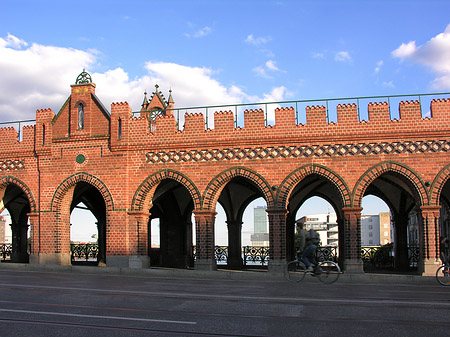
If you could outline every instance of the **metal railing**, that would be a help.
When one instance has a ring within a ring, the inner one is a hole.
[[[18,141],[20,141],[22,139],[21,135],[22,125],[25,124],[31,124],[35,123],[36,120],[30,119],[28,120],[23,120],[8,122],[0,122],[0,128],[4,126],[3,125],[7,126],[9,125],[14,127],[17,126],[16,130],[17,130],[18,135],[17,136]]]
[[[423,116],[429,112],[422,107],[435,98],[450,98],[450,92],[442,93],[428,93],[399,95],[369,96],[330,98],[266,102],[203,106],[178,108],[162,110],[159,109],[133,112],[134,115],[153,113],[158,113],[172,111],[176,116],[178,128],[181,129],[184,124],[184,113],[202,113],[205,117],[205,128],[212,128],[210,121],[213,113],[217,111],[232,111],[234,115],[234,120],[235,128],[243,124],[242,117],[244,110],[255,109],[263,109],[264,113],[266,126],[274,120],[273,115],[274,110],[279,107],[292,107],[295,109],[296,123],[299,124],[306,122],[305,116],[300,116],[300,110],[312,105],[321,105],[326,106],[327,122],[336,121],[336,106],[341,103],[348,104],[356,103],[359,120],[367,119],[361,106],[367,107],[370,101],[374,103],[387,101],[390,107],[395,103],[405,100],[417,99],[421,105],[421,112]],[[21,125],[26,123],[30,124],[36,121],[31,119],[29,120],[24,120],[5,122],[0,122],[0,128],[4,125],[18,126],[18,138],[20,141],[21,133]],[[391,119],[398,117],[390,108],[390,115]],[[367,108],[363,110],[367,113]]]
[[[394,248],[392,244],[381,246],[365,246],[361,247],[361,258],[366,266],[377,269],[390,268],[394,268]],[[409,268],[416,268],[418,264],[419,260],[420,252],[418,246],[408,246],[408,264]]]
[[[12,244],[10,243],[0,243],[0,249],[1,247],[0,253],[1,261],[8,261],[11,259],[12,251]]]
[[[269,102],[247,103],[224,105],[217,105],[190,107],[176,108],[163,110],[159,109],[133,112],[133,114],[164,113],[170,111],[176,116],[178,128],[183,129],[180,125],[184,125],[184,113],[202,113],[205,117],[205,128],[211,128],[210,115],[217,111],[232,111],[234,116],[234,121],[235,127],[242,125],[241,121],[244,110],[255,109],[263,109],[265,118],[265,125],[274,120],[274,110],[279,107],[291,107],[295,108],[296,124],[307,122],[305,116],[300,116],[300,109],[312,105],[322,105],[326,107],[327,122],[337,121],[336,111],[335,107],[339,104],[350,104],[355,103],[357,107],[359,121],[367,119],[366,113],[368,109],[364,109],[365,113],[363,113],[362,106],[367,107],[370,102],[374,103],[387,101],[389,105],[390,119],[398,118],[397,112],[391,111],[391,103],[398,103],[404,100],[411,100],[415,99],[420,102],[421,110],[421,115],[430,111],[423,108],[424,104],[429,103],[435,98],[445,98],[440,96],[450,97],[450,93],[428,93],[400,95],[370,96],[331,98],[301,100],[279,101]],[[424,99],[432,96],[434,97],[428,99]],[[333,107],[333,113],[330,112]]]
[[[84,262],[92,261],[96,261],[98,256],[98,244],[91,243],[81,244],[73,244],[72,242],[71,247],[71,261],[73,262],[77,262],[86,261]]]

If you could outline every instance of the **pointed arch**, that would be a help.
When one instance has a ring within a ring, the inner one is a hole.
[[[59,210],[62,202],[67,192],[79,182],[85,182],[95,187],[103,197],[106,207],[109,212],[114,210],[113,198],[109,190],[103,182],[94,176],[90,174],[84,172],[80,172],[72,175],[64,180],[56,189],[51,201],[51,211]]]
[[[19,187],[25,194],[26,195],[30,205],[30,211],[31,213],[35,213],[37,211],[36,202],[30,188],[21,180],[20,179],[13,176],[7,175],[9,176],[4,176],[0,178],[0,191],[4,190],[9,184],[13,184]]]
[[[344,207],[349,207],[351,204],[351,193],[346,183],[337,173],[322,165],[318,164],[308,164],[297,169],[287,176],[282,182],[278,191],[277,199],[279,207],[285,208],[290,195],[297,184],[306,177],[313,174],[319,175],[324,178],[335,186],[341,197]]]
[[[203,197],[203,209],[207,210],[214,209],[221,192],[227,183],[232,179],[236,177],[242,177],[247,179],[254,183],[260,190],[269,208],[274,206],[274,197],[269,183],[259,174],[255,171],[244,167],[232,167],[218,174],[208,185],[205,190]]]
[[[353,193],[353,205],[356,207],[360,206],[365,192],[371,183],[383,174],[385,173],[392,172],[401,176],[412,185],[414,189],[412,192],[419,198],[421,206],[428,205],[430,200],[428,192],[422,179],[417,172],[403,164],[392,161],[386,161],[378,164],[367,170],[359,179],[355,185]]]
[[[145,179],[140,185],[134,195],[132,200],[131,209],[133,211],[141,211],[144,209],[145,205],[149,205],[154,192],[156,188],[161,181],[165,179],[171,179],[176,181],[183,185],[188,191],[192,197],[195,209],[201,209],[201,198],[200,193],[198,189],[194,183],[185,175],[181,173],[171,169],[163,169],[153,174]]]
[[[450,164],[449,164],[443,168],[436,176],[430,188],[430,205],[438,206],[442,191],[442,190],[447,182],[449,181],[450,177]]]

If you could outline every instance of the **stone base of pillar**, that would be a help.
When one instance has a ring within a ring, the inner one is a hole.
[[[280,274],[284,273],[284,270],[287,263],[286,260],[269,260],[268,268],[268,272],[271,273],[276,274]]]
[[[194,264],[195,271],[196,270],[206,270],[213,271],[217,270],[216,260],[214,259],[197,259]]]
[[[150,257],[146,256],[126,255],[125,256],[121,255],[115,255],[111,256],[106,256],[106,265],[109,267],[124,268],[141,269],[150,268]]]
[[[149,256],[145,256],[139,255],[141,256],[130,256],[129,259],[129,268],[136,269],[146,269],[150,267],[150,258]]]
[[[364,273],[363,263],[362,260],[358,259],[348,259],[344,261],[344,270],[346,273],[355,274],[360,274]]]
[[[66,266],[71,265],[71,255],[69,254],[55,253],[48,253],[44,254],[42,253],[40,254],[30,254],[29,260],[31,265],[32,264],[51,264],[62,265]]]
[[[418,272],[423,276],[435,276],[436,274],[437,269],[442,265],[441,261],[431,260],[423,260],[421,264],[419,261]]]

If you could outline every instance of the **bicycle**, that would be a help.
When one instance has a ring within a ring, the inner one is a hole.
[[[446,286],[450,286],[450,264],[448,263],[446,263],[439,267],[437,271],[436,272],[436,280],[442,285]]]
[[[340,268],[338,264],[332,261],[325,261],[319,262],[317,268],[316,266],[316,271],[307,271],[306,265],[304,264],[303,260],[297,258],[296,259],[287,263],[284,271],[286,279],[291,282],[299,283],[305,278],[306,274],[317,277],[322,283],[329,284],[336,282],[339,277],[341,273]]]

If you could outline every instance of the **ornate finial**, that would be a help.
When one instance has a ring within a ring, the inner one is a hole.
[[[149,103],[147,97],[147,91],[145,90],[144,94],[144,98],[143,102],[141,106],[145,109],[148,105]]]
[[[159,86],[158,84],[155,84],[155,90],[157,93]]]
[[[168,103],[174,103],[173,97],[172,96],[172,92],[171,87],[169,91],[169,96]]]
[[[79,74],[76,80],[75,84],[81,84],[92,83],[92,79],[90,74],[85,71],[85,69],[83,69],[82,73]]]

